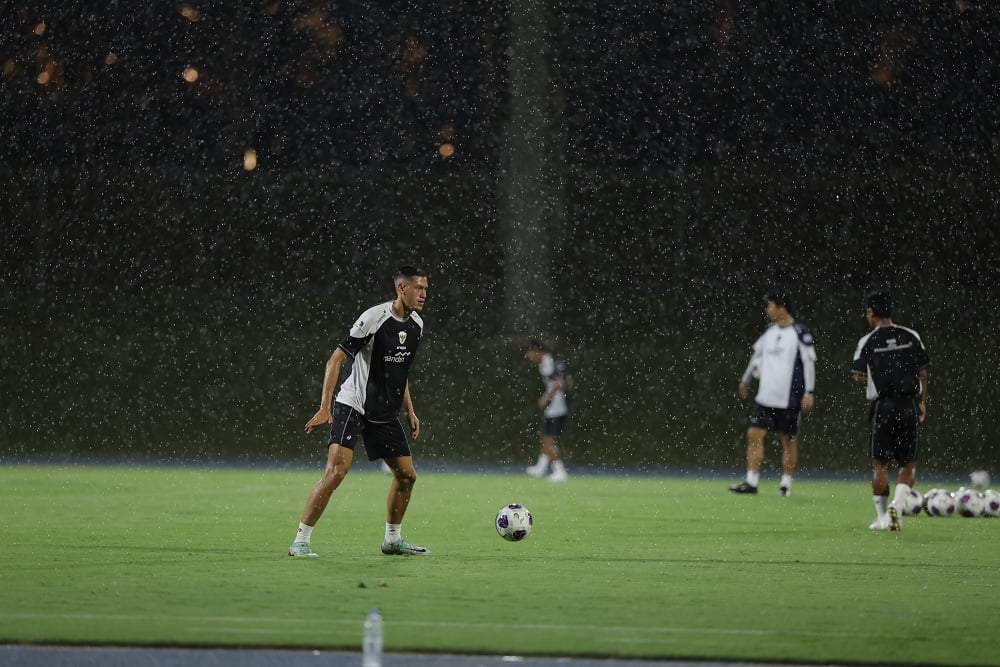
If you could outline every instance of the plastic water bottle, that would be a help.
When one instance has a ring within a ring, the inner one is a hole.
[[[362,650],[363,656],[362,667],[382,667],[384,632],[383,620],[377,609],[372,609],[368,614],[364,623],[364,629]]]

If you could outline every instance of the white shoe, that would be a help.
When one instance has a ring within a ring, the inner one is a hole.
[[[555,471],[547,477],[548,481],[553,482],[564,482],[568,480],[568,474],[564,469],[559,471]]]
[[[876,530],[881,531],[888,530],[890,526],[889,521],[887,520],[876,519],[869,527],[870,530]]]
[[[546,467],[542,466],[534,465],[536,466],[530,466],[526,468],[527,474],[533,477],[540,478],[544,477],[546,473]]]

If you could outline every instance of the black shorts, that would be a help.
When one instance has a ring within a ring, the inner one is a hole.
[[[919,409],[916,397],[904,397],[896,399],[882,398],[873,402],[870,414],[869,454],[871,458],[886,461],[894,460],[901,466],[917,460],[919,440]]]
[[[801,410],[788,408],[773,408],[756,404],[749,421],[752,427],[760,428],[770,431],[774,431],[791,436],[796,436],[799,430]]]
[[[544,436],[549,436],[558,437],[562,435],[567,421],[567,415],[556,417],[543,417],[540,433]]]
[[[333,423],[331,427],[329,444],[337,444],[353,450],[359,437],[363,440],[368,459],[373,461],[382,458],[391,458],[412,455],[402,426],[397,419],[386,422],[372,422],[354,408],[342,403],[335,403],[333,413]]]

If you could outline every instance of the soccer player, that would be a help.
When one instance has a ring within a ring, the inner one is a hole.
[[[798,448],[798,435],[802,412],[809,412],[814,406],[815,372],[816,354],[812,334],[806,325],[794,319],[792,301],[785,292],[772,292],[765,296],[766,314],[771,323],[755,343],[750,361],[740,381],[738,389],[740,397],[745,400],[750,396],[750,381],[753,376],[760,379],[747,433],[747,472],[743,482],[729,487],[732,492],[742,494],[756,494],[758,490],[761,463],[763,459],[765,437],[769,431],[778,431],[783,448],[781,480],[779,490],[781,496],[790,496],[792,479],[797,464]]]
[[[915,482],[919,437],[919,425],[925,420],[929,357],[921,338],[916,331],[892,322],[893,302],[888,291],[873,291],[866,295],[863,302],[867,321],[874,329],[859,340],[851,367],[852,378],[866,385],[866,396],[871,402],[869,421],[869,454],[873,461],[872,492],[877,514],[876,520],[868,527],[873,530],[900,530],[904,499]],[[892,459],[899,463],[894,501],[888,505],[889,488],[888,469]]]
[[[423,330],[420,314],[427,296],[428,282],[425,271],[412,266],[403,266],[394,274],[395,300],[377,305],[365,311],[333,352],[326,365],[320,408],[304,427],[307,433],[317,426],[331,424],[326,467],[322,477],[309,494],[289,556],[313,558],[318,556],[311,548],[311,533],[333,494],[350,470],[358,440],[362,439],[369,460],[383,459],[393,473],[387,500],[387,518],[381,552],[388,555],[427,555],[427,548],[409,544],[401,538],[401,525],[417,478],[406,436],[398,418],[401,408],[405,409],[412,439],[419,437],[420,421],[415,414],[408,383],[408,373],[415,356]],[[353,360],[350,374],[333,401],[342,366],[349,359]]]
[[[526,470],[529,475],[540,478],[546,476],[550,462],[552,467],[552,473],[546,478],[553,482],[566,482],[568,476],[557,441],[563,433],[570,410],[569,392],[572,388],[572,380],[567,373],[565,364],[555,358],[540,341],[530,341],[525,354],[526,358],[537,365],[545,390],[537,404],[543,415],[540,434],[541,447],[537,463]]]

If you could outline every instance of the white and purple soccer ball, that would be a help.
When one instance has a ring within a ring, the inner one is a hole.
[[[499,535],[505,540],[514,542],[523,540],[530,534],[533,528],[533,517],[526,507],[516,503],[511,503],[501,508],[496,515],[495,527]]]
[[[944,489],[933,489],[925,495],[925,509],[928,516],[937,517],[950,517],[955,515],[956,511],[956,503],[952,494],[948,491]]]
[[[983,515],[985,509],[986,501],[984,495],[979,490],[962,488],[957,491],[955,495],[956,508],[957,513],[964,517],[979,517]]]
[[[904,497],[903,502],[902,513],[907,516],[915,516],[919,514],[923,507],[923,497],[921,493],[915,489],[911,488]]]
[[[1000,492],[993,489],[989,489],[984,492],[983,493],[985,504],[983,516],[995,518],[1000,517]]]

